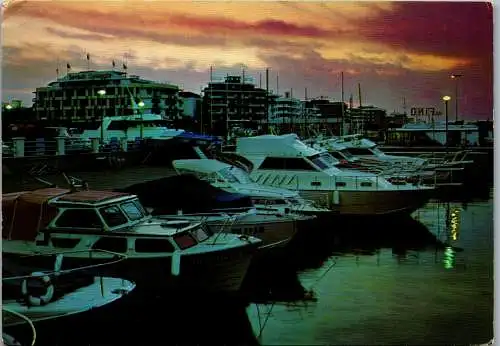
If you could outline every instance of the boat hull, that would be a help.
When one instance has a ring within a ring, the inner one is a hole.
[[[208,227],[215,233],[220,231],[257,237],[262,240],[259,250],[275,248],[276,247],[284,247],[293,238],[297,231],[297,222],[299,222],[299,218],[290,215],[268,214],[249,214],[232,224],[226,224],[221,221],[217,221],[207,222]]]
[[[160,254],[147,257],[130,257],[117,263],[94,268],[90,270],[97,275],[122,278],[136,283],[137,287],[136,291],[155,293],[161,293],[167,291],[224,292],[238,292],[259,242],[236,246],[229,249],[223,247],[219,250],[215,249],[196,253],[186,253],[181,256],[179,275],[172,275],[172,256]],[[27,266],[52,268],[54,264],[54,256],[41,254],[34,257],[24,257],[29,252],[10,251],[6,248],[4,240],[3,256],[12,257],[21,264]],[[85,258],[65,254],[62,269],[80,268],[86,266],[109,263],[111,257],[108,255],[99,257]]]
[[[81,287],[73,292],[66,294],[59,299],[52,301],[45,305],[35,306],[29,306],[16,300],[3,300],[3,309],[26,316],[33,322],[56,319],[85,312],[99,308],[112,303],[121,298],[135,289],[135,284],[129,281],[116,278],[102,277],[104,278],[96,278],[94,283],[85,287]],[[16,318],[11,320],[3,318],[3,326],[8,327],[24,324],[26,321]]]
[[[300,194],[305,198],[313,200],[319,204],[329,208],[332,212],[344,215],[362,215],[373,216],[397,214],[410,214],[425,205],[431,196],[433,189],[402,190],[378,191],[339,191],[338,198],[333,195],[337,192],[331,191],[300,191]],[[334,203],[336,199],[338,203]]]

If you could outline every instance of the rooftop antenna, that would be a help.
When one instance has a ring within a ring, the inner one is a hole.
[[[59,78],[59,65],[60,67],[59,57],[57,57],[56,70],[56,80],[60,79]]]
[[[87,63],[87,71],[90,71],[90,55],[87,51],[86,55]]]

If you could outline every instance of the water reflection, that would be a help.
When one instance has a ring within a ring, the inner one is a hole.
[[[493,295],[492,269],[493,253],[492,247],[493,231],[491,219],[493,203],[472,201],[465,209],[461,203],[433,201],[410,218],[379,222],[366,223],[359,220],[340,220],[328,227],[303,234],[297,242],[290,260],[297,270],[298,280],[305,290],[313,290],[318,301],[280,304],[252,304],[246,309],[253,331],[261,344],[409,344],[480,343],[492,337]]]

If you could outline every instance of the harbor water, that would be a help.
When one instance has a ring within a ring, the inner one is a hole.
[[[433,200],[409,217],[374,221],[339,219],[299,235],[280,258],[251,268],[244,283],[249,301],[215,298],[208,296],[169,296],[136,302],[127,308],[119,311],[94,312],[90,317],[80,317],[58,323],[37,325],[37,345],[104,345],[197,344],[242,345],[411,344],[477,344],[489,342],[493,336],[493,188],[483,196],[448,202]]]

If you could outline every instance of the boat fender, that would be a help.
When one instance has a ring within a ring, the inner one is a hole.
[[[55,288],[49,276],[42,272],[33,272],[30,278],[23,280],[21,288],[23,297],[28,305],[33,306],[39,306],[44,305],[50,302],[54,296]],[[28,285],[28,280],[33,279],[41,280],[45,288],[45,294],[38,296],[34,296],[29,292]]]
[[[63,255],[61,254],[60,254],[56,255],[54,270],[57,274],[58,273],[61,271],[62,267]]]
[[[179,276],[180,272],[181,260],[181,253],[178,251],[174,251],[172,254],[171,270],[171,274],[175,276]]]

